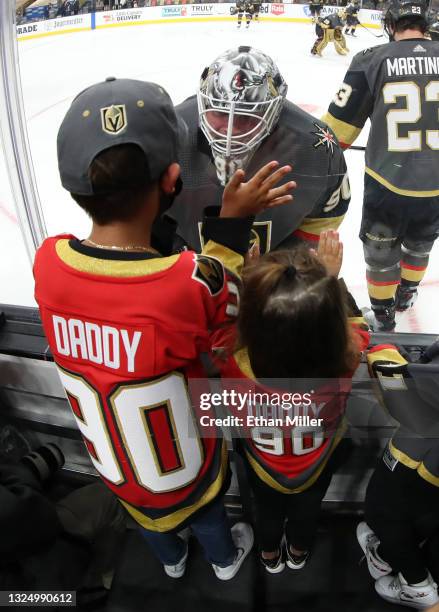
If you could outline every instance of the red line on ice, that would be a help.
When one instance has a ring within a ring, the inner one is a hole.
[[[0,212],[10,221],[15,224],[18,224],[18,220],[16,216],[6,208],[6,207],[0,200]]]

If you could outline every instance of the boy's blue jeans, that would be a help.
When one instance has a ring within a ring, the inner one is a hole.
[[[189,526],[203,548],[206,558],[211,563],[223,567],[231,565],[236,555],[236,549],[232,539],[230,528],[221,497],[219,497],[203,512],[196,516]],[[175,533],[160,533],[140,528],[141,533],[158,559],[165,565],[177,565],[185,554],[187,544]]]

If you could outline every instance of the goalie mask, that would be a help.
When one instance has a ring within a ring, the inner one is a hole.
[[[224,186],[237,169],[245,169],[260,144],[275,128],[281,111],[287,90],[287,86],[274,62],[266,55],[260,51],[250,47],[240,47],[225,52],[203,71],[199,89],[197,93],[200,127],[206,137],[211,148],[219,180]]]
[[[394,41],[394,35],[397,23],[400,20],[406,18],[416,21],[423,20],[426,22],[426,17],[427,7],[424,0],[414,0],[412,3],[407,0],[392,0],[387,11],[384,16],[383,23],[385,32],[388,36],[390,41]]]

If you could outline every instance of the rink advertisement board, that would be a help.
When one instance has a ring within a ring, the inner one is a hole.
[[[235,4],[225,3],[206,3],[200,4],[167,5],[152,7],[100,12],[96,13],[60,18],[17,26],[17,37],[22,40],[39,37],[97,29],[126,26],[183,22],[227,21],[237,19],[231,12]],[[295,4],[272,3],[262,4],[260,12],[260,21],[283,22],[310,22],[311,17],[309,5]],[[362,9],[359,14],[360,20],[366,27],[381,28],[382,11],[366,10]],[[340,8],[336,6],[323,6],[322,15],[336,12]]]
[[[91,30],[92,14],[85,14],[83,15],[79,15],[67,17],[61,17],[17,26],[17,37],[20,39],[34,38],[44,36],[78,32]]]

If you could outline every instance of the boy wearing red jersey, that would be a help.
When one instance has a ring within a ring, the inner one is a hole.
[[[212,432],[202,439],[196,422],[197,406],[193,407],[185,384],[189,376],[204,376],[199,354],[208,350],[210,330],[229,321],[237,314],[235,280],[248,247],[252,217],[266,207],[290,201],[291,182],[276,188],[278,182],[291,168],[277,169],[276,161],[266,165],[246,184],[242,171],[235,175],[225,193],[219,218],[209,217],[205,225],[206,246],[201,256],[189,251],[165,257],[154,248],[153,227],[181,187],[177,159],[179,125],[169,95],[158,85],[132,80],[111,78],[87,89],[75,98],[61,125],[58,137],[58,160],[62,184],[93,220],[91,235],[83,241],[70,234],[47,239],[37,253],[34,266],[35,294],[47,338],[69,401],[94,466],[110,489],[142,528],[142,533],[172,578],[184,574],[188,544],[175,533],[185,525],[191,525],[219,579],[227,580],[235,575],[252,546],[253,537],[250,526],[238,523],[230,531],[220,497],[227,485],[227,450],[221,438]]]

